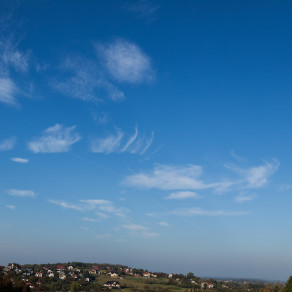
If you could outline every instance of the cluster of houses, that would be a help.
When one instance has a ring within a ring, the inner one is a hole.
[[[105,275],[112,280],[102,283],[98,283],[110,289],[121,289],[121,285],[118,280],[123,279],[126,275],[129,276],[148,279],[153,278],[158,278],[157,274],[143,270],[132,269],[127,267],[101,265],[101,266],[85,264],[80,269],[80,265],[74,266],[69,264],[66,266],[62,264],[52,265],[51,264],[45,265],[22,266],[18,264],[8,264],[7,267],[0,266],[0,272],[9,275],[13,280],[14,275],[21,279],[32,289],[33,289],[42,284],[42,278],[46,277],[52,279],[52,281],[61,280],[65,282],[78,281],[82,281],[84,283],[93,281],[98,275]],[[209,281],[197,278],[187,279],[188,283],[196,286],[202,290],[208,289],[209,290],[216,289],[219,284],[216,280]],[[186,280],[186,277],[182,275],[158,273],[160,278],[168,278],[169,280],[173,280],[180,286],[183,279]],[[233,281],[221,281],[220,287],[230,290],[232,290],[234,283]]]

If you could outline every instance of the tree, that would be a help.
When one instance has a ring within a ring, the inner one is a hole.
[[[80,286],[77,282],[73,282],[70,286],[70,292],[75,292],[80,291]]]
[[[292,276],[290,276],[285,286],[284,291],[287,292],[292,292]]]
[[[192,272],[188,272],[190,273],[187,273],[186,277],[189,279],[191,279],[195,276],[194,275]]]
[[[0,275],[0,291],[6,292],[13,291],[13,285],[12,281],[9,278],[5,277],[1,277]]]

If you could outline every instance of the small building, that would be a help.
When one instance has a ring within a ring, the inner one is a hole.
[[[103,286],[108,288],[111,289],[121,289],[120,283],[117,281],[107,281]]]

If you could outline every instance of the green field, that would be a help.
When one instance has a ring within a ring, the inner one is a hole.
[[[103,285],[105,282],[110,281],[119,281],[120,285],[125,288],[122,290],[126,292],[131,291],[145,291],[149,290],[154,291],[182,291],[183,289],[175,286],[173,285],[168,285],[168,279],[156,279],[154,278],[148,279],[140,277],[125,276],[123,279],[115,278],[104,275],[99,275],[96,279],[99,285]]]

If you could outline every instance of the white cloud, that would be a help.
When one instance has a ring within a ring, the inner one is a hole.
[[[108,216],[108,215],[104,213],[100,212],[96,212],[95,214],[104,219],[109,217]]]
[[[281,191],[286,191],[290,189],[291,189],[291,185],[287,184],[282,184],[280,185],[278,190]]]
[[[236,154],[234,150],[232,150],[231,149],[230,154],[233,158],[239,162],[243,162],[247,160],[246,159]]]
[[[170,227],[170,225],[166,222],[159,222],[158,225],[166,227]]]
[[[268,178],[276,172],[279,166],[279,161],[275,159],[270,162],[266,162],[262,165],[248,168],[246,169],[227,165],[225,167],[234,172],[237,176],[236,178],[232,177],[228,178],[228,177],[221,179],[221,181],[213,182],[209,177],[208,180],[200,178],[202,174],[202,168],[199,166],[190,164],[185,166],[155,165],[155,166],[152,172],[142,172],[127,176],[122,183],[128,186],[150,189],[153,188],[163,190],[195,190],[212,189],[216,192],[224,192],[234,190],[255,189],[260,188],[267,184]],[[180,196],[184,196],[181,192]]]
[[[124,184],[131,186],[146,188],[155,188],[163,190],[190,189],[203,189],[209,187],[200,180],[197,178],[201,175],[202,171],[201,167],[196,165],[178,166],[160,165],[156,165],[152,173],[143,173],[131,175],[124,180]]]
[[[146,144],[144,148],[140,153],[142,155],[146,152],[151,145],[153,141],[154,137],[154,131],[153,133],[152,131],[151,136],[146,142]]]
[[[256,194],[248,195],[240,194],[242,195],[240,195],[236,197],[235,196],[235,201],[239,203],[241,203],[251,201],[257,198],[257,195]]]
[[[106,45],[102,46],[102,45],[97,46],[99,53],[104,61],[104,63],[106,68],[113,78],[120,82],[139,83],[145,81],[149,81],[154,78],[154,75],[150,59],[138,46],[133,43],[120,39]]]
[[[134,224],[126,224],[122,225],[122,227],[130,232],[131,235],[136,235],[141,236],[145,238],[151,238],[159,236],[159,234],[154,232],[151,232],[148,227],[142,225]]]
[[[12,37],[4,39],[3,37],[0,43],[0,51],[1,65],[5,67],[6,67],[7,72],[10,68],[12,68],[17,71],[24,72],[28,70],[29,65],[28,61],[29,57],[29,53],[24,53],[17,49],[17,42],[13,41]]]
[[[21,197],[36,197],[37,195],[34,191],[30,190],[25,190],[13,189],[9,189],[8,191],[7,189],[7,194],[12,195],[10,196]]]
[[[12,205],[7,205],[5,206],[9,209],[14,210],[16,209],[16,206]]]
[[[87,200],[80,200],[79,202],[83,203],[81,207],[84,209],[96,209],[97,207],[100,208],[103,206],[111,206],[112,204],[112,202],[107,200],[99,199],[91,199]]]
[[[122,227],[128,230],[133,231],[145,231],[149,229],[149,228],[146,227],[141,225],[135,224],[124,224],[126,225],[122,225]]]
[[[170,195],[165,198],[168,199],[179,199],[179,200],[191,198],[197,198],[199,197],[197,193],[189,191],[181,191],[179,192],[174,192],[170,194]]]
[[[143,155],[149,148],[153,141],[153,131],[151,137],[147,139],[145,135],[138,137],[139,135],[138,129],[139,128],[135,127],[135,131],[133,135],[128,139],[124,146],[122,146],[123,142],[123,139],[125,136],[124,132],[118,129],[115,134],[111,134],[103,138],[99,138],[92,140],[91,145],[91,151],[95,153],[103,153],[107,154],[114,153],[120,153],[127,152],[133,154],[138,154]]]
[[[124,134],[123,134],[119,129],[115,135],[111,135],[101,139],[97,139],[91,142],[91,151],[97,153],[104,153],[108,154],[113,152],[117,152],[119,148]]]
[[[138,135],[138,129],[136,125],[135,129],[135,133],[131,136],[126,144],[122,149],[121,152],[123,152],[127,150],[130,146],[136,139]]]
[[[74,203],[67,202],[62,200],[57,201],[55,200],[48,200],[48,202],[52,203],[59,206],[63,208],[71,209],[79,211],[82,211],[99,210],[94,213],[97,215],[101,218],[108,218],[108,213],[112,214],[119,217],[125,217],[125,213],[129,211],[128,210],[123,208],[116,208],[111,201],[100,199],[90,199],[86,200],[79,200],[79,202],[74,204]],[[84,218],[87,218],[87,221],[89,221],[88,217],[85,217],[82,219],[86,221]]]
[[[147,18],[152,17],[159,8],[161,6],[157,5],[154,5],[150,2],[146,0],[138,0],[140,1],[135,1],[131,3],[127,3],[125,6],[125,9],[133,13],[139,17],[140,18]]]
[[[257,166],[246,169],[241,168],[228,165],[226,165],[226,168],[230,169],[239,174],[240,178],[236,183],[242,185],[247,188],[259,188],[264,186],[268,181],[268,177],[272,175],[277,171],[280,164],[278,160],[274,159],[270,162],[266,162],[262,165]]]
[[[124,93],[117,88],[111,83],[105,79],[100,69],[98,69],[95,61],[90,60],[80,57],[67,57],[61,66],[61,70],[69,73],[69,77],[65,81],[62,77],[53,84],[54,87],[63,94],[68,96],[86,101],[102,101],[105,97],[109,98],[114,101],[119,101],[124,99]]]
[[[97,219],[85,217],[83,217],[82,220],[86,222],[96,222],[97,220]]]
[[[10,137],[0,142],[0,151],[7,151],[13,149],[15,145],[17,140],[16,137]]]
[[[32,152],[37,153],[51,153],[64,152],[68,152],[73,144],[79,141],[81,138],[79,134],[75,132],[75,126],[69,127],[65,127],[59,124],[56,124],[52,127],[47,128],[40,137],[35,139],[28,143],[28,147]]]
[[[82,207],[79,206],[74,204],[63,201],[49,200],[47,201],[51,203],[59,206],[66,209],[71,209],[79,211],[82,211],[83,210]]]
[[[176,210],[172,211],[172,214],[180,216],[187,216],[185,217],[194,216],[236,216],[249,214],[247,212],[237,211],[216,210],[206,210],[199,208],[195,208],[197,207],[193,208],[183,208]]]
[[[104,205],[99,207],[100,210],[105,212],[112,213],[117,216],[120,217],[125,217],[125,213],[129,211],[128,210],[123,208],[117,208],[112,205]]]
[[[17,157],[13,157],[15,158],[11,158],[11,161],[18,163],[28,163],[29,161],[29,159]]]
[[[2,102],[8,105],[16,105],[17,103],[17,99],[16,101],[15,96],[18,91],[17,87],[11,79],[7,77],[3,78],[0,78],[0,102]]]

